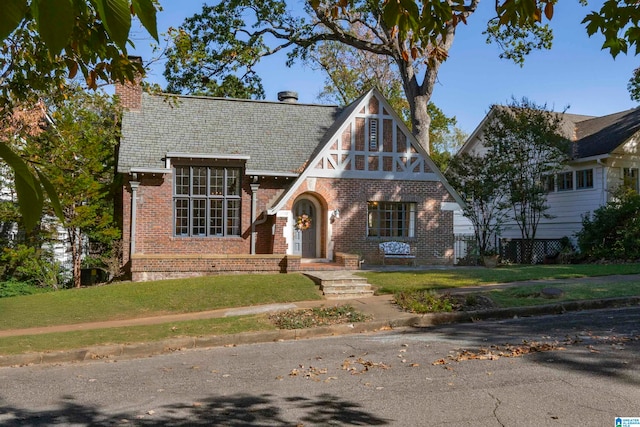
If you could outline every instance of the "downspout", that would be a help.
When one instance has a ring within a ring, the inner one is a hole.
[[[602,170],[602,193],[601,191],[602,196],[601,205],[605,205],[608,201],[607,186],[606,187],[607,179],[606,174],[608,173],[608,169],[606,168],[604,162],[599,157],[597,160],[596,158],[596,163],[601,166]]]
[[[251,231],[250,254],[255,256],[256,250],[256,240],[257,236],[256,231],[256,223],[257,201],[257,194],[260,184],[256,182],[250,184],[252,194],[251,205]]]
[[[135,181],[130,181],[131,193],[131,218],[130,241],[130,249],[129,260],[135,252],[136,235],[137,201],[137,190],[141,182]],[[137,174],[134,174],[132,178],[137,179]]]

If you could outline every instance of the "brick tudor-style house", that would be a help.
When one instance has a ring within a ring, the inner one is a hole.
[[[361,261],[380,264],[379,244],[385,240],[410,243],[419,264],[449,264],[453,262],[453,211],[462,201],[380,93],[373,89],[346,107],[298,104],[296,92],[280,92],[278,102],[203,97],[146,94],[137,86],[121,86],[116,90],[125,107],[117,171],[124,175],[122,218],[125,268],[131,273],[132,280],[137,281],[232,272],[288,272],[301,270],[306,260],[334,262],[347,268],[358,269]]]

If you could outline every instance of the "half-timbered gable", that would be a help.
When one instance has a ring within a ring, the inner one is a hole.
[[[431,180],[436,179],[433,172],[435,168],[430,159],[411,142],[411,133],[378,93],[372,91],[369,96],[362,99],[356,112],[352,114],[331,138],[314,163],[310,176],[323,177],[334,177],[338,176],[348,178]]]

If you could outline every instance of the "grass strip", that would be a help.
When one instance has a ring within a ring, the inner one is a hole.
[[[23,336],[0,338],[0,354],[5,355],[20,354],[32,352],[55,351],[87,348],[91,346],[115,344],[126,344],[148,342],[155,342],[170,338],[236,334],[244,332],[271,330],[276,330],[275,326],[263,315],[247,316],[209,319],[168,323],[164,324],[113,328]]]
[[[398,291],[429,289],[441,289],[520,281],[544,279],[564,279],[623,274],[640,274],[640,263],[632,264],[610,264],[604,265],[590,264],[566,265],[505,266],[491,269],[479,267],[470,268],[464,267],[441,270],[437,270],[382,272],[362,272],[358,274],[367,279],[369,283],[375,286],[377,294],[392,294]]]
[[[489,291],[481,294],[489,296],[494,303],[501,307],[517,307],[549,304],[567,301],[588,300],[621,297],[635,296],[640,295],[640,281],[638,282],[613,283],[597,285],[582,283],[543,285],[519,286]],[[549,299],[541,295],[542,289],[552,287],[563,291],[563,295],[557,298]]]

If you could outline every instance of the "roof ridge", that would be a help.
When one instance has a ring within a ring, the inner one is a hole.
[[[172,97],[186,99],[196,99],[216,101],[222,101],[244,103],[268,104],[279,105],[308,106],[316,107],[339,108],[345,108],[335,104],[326,104],[306,103],[300,102],[290,103],[274,100],[264,100],[248,99],[225,97],[218,97],[203,95],[175,94],[162,92],[156,93],[152,93],[144,92],[144,95],[152,97]]]

